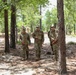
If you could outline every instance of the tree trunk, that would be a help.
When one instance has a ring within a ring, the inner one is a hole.
[[[65,31],[64,18],[64,13],[63,4],[63,0],[57,0],[57,7],[58,19],[59,33],[59,62],[60,66],[59,64],[60,70],[60,75],[66,74],[67,73],[66,64],[66,51],[65,38]]]
[[[17,25],[16,24],[15,31],[15,36],[16,42],[17,44],[18,34]]]
[[[10,52],[9,47],[9,40],[8,27],[8,10],[6,8],[4,11],[4,18],[5,30],[5,52],[8,53]],[[7,5],[7,0],[4,0],[5,5]]]
[[[10,42],[10,47],[15,49],[16,47],[15,37],[15,33],[16,21],[16,6],[12,5],[11,6],[11,29]]]

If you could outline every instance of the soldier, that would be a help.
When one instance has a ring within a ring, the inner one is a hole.
[[[58,59],[58,46],[59,48],[58,43],[58,30],[57,32],[54,26],[51,26],[50,29],[49,33],[48,31],[48,36],[50,41],[50,45],[52,49],[53,53],[55,56],[56,62]]]
[[[44,41],[44,35],[43,31],[41,31],[39,26],[37,26],[36,29],[32,35],[34,39],[35,44],[36,56],[36,60],[39,60],[40,58],[41,52],[41,48]]]
[[[26,28],[24,27],[22,27],[22,31],[20,37],[23,50],[23,56],[24,60],[27,59],[28,59],[28,54],[29,54],[28,50],[29,50],[28,46],[29,42],[29,38],[30,38],[28,33],[26,33]]]

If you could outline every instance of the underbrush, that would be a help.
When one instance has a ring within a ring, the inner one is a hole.
[[[71,42],[73,41],[66,43],[69,45],[76,45],[76,42]]]

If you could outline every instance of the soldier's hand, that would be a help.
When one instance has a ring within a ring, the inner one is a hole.
[[[52,44],[56,44],[58,41],[58,39],[55,39],[52,43]]]
[[[26,43],[22,42],[22,46],[23,45]]]
[[[20,40],[22,40],[21,34],[20,36]]]
[[[35,39],[38,39],[38,37],[35,37]]]

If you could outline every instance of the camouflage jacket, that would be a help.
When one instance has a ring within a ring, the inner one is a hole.
[[[51,29],[48,33],[48,36],[51,42],[52,41],[58,39],[58,33],[55,29],[55,31],[51,31]]]
[[[35,31],[32,35],[35,40],[36,43],[41,43],[41,45],[44,41],[44,35],[43,31]]]
[[[25,33],[21,32],[20,38],[23,46],[23,44],[28,45],[29,43],[30,37],[28,33],[24,32]]]

